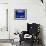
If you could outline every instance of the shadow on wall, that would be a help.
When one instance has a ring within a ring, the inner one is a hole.
[[[44,43],[43,31],[43,27],[44,26],[40,25],[40,38],[42,41],[42,46],[45,46]]]

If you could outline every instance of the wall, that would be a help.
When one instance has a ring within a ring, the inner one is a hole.
[[[0,3],[8,3],[8,0],[0,0]]]
[[[42,26],[43,30],[43,34],[45,43],[46,43],[46,35],[45,37],[46,29],[46,22],[45,9],[45,4],[42,4],[40,0],[34,0],[36,1],[32,0],[10,0],[9,3],[9,30],[11,33],[10,34],[11,38],[15,38],[13,36],[15,31],[16,33],[17,29],[19,32],[27,30],[27,23],[40,23]],[[14,17],[14,9],[27,9],[27,20],[15,20]],[[44,2],[45,2],[45,1],[44,0]]]

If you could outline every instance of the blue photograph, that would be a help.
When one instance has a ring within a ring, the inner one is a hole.
[[[15,12],[15,18],[18,19],[23,19],[21,20],[26,19],[27,14],[25,9],[16,9]]]

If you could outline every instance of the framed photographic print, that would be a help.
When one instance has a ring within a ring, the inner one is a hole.
[[[15,9],[14,14],[14,18],[17,20],[26,20],[27,18],[27,10],[25,9]]]

